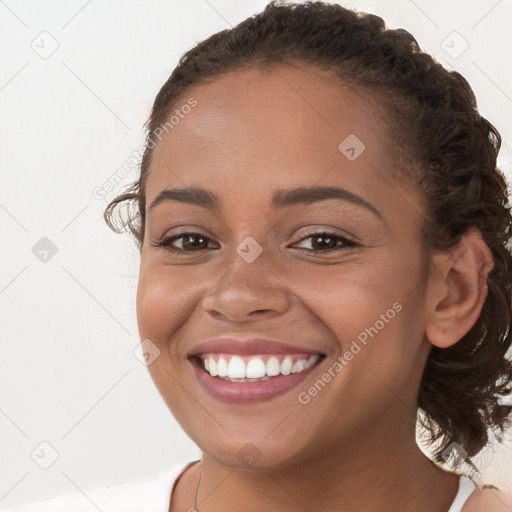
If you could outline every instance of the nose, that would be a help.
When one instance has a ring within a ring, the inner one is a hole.
[[[250,264],[237,254],[228,268],[221,271],[221,278],[217,277],[212,285],[202,297],[202,308],[215,318],[233,322],[243,323],[259,319],[268,319],[283,314],[288,310],[290,303],[290,291],[283,280],[279,277],[278,273],[269,263],[264,256],[260,256]]]

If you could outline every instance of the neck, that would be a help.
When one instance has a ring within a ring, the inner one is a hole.
[[[245,512],[254,512],[264,510],[296,511],[301,510],[334,510],[338,512],[345,512],[364,509],[385,512],[443,512],[449,509],[457,491],[459,478],[439,468],[426,457],[417,446],[414,433],[386,427],[381,422],[375,431],[359,432],[358,438],[346,442],[335,451],[330,445],[325,452],[317,450],[314,457],[304,458],[293,464],[276,467],[235,468],[223,465],[205,454],[200,464],[201,478],[197,478],[197,512],[232,512],[239,511],[241,502]]]

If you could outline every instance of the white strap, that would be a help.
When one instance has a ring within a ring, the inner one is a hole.
[[[476,487],[475,483],[470,479],[464,475],[461,475],[459,481],[459,488],[456,496],[448,512],[462,512],[462,508],[467,501],[470,495],[472,494]]]

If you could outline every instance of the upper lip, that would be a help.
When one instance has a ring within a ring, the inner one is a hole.
[[[299,353],[322,354],[317,350],[311,349],[304,347],[289,344],[279,341],[261,338],[242,339],[234,338],[216,338],[201,343],[191,349],[187,355],[189,357],[205,353],[224,353],[242,355],[273,354],[294,354]]]

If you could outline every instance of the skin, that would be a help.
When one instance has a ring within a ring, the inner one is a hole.
[[[458,477],[437,467],[420,451],[415,441],[416,401],[424,365],[432,346],[449,347],[467,333],[479,316],[486,295],[485,276],[492,266],[491,253],[477,232],[469,232],[452,252],[433,254],[431,272],[426,272],[419,234],[422,211],[420,196],[407,184],[393,177],[385,119],[376,99],[346,85],[328,73],[306,65],[250,69],[221,76],[208,85],[192,87],[184,96],[183,105],[192,95],[199,104],[155,146],[146,188],[147,206],[137,297],[137,316],[141,339],[151,339],[161,353],[148,368],[154,383],[182,428],[202,450],[202,462],[189,468],[175,485],[170,511],[185,511],[196,505],[199,512],[243,510],[310,510],[416,512],[447,511],[458,489]],[[200,341],[228,335],[268,337],[316,350],[326,356],[301,386],[267,402],[234,405],[214,401],[198,383],[185,354]],[[274,190],[321,185],[342,187],[363,198],[380,212],[381,218],[364,207],[333,199],[274,211],[269,205]],[[403,307],[306,406],[298,402],[297,394],[308,389],[349,349],[352,341],[397,302]],[[163,202],[150,211],[148,206],[164,188],[201,186],[218,195],[222,210],[216,213],[199,206],[176,201]],[[196,253],[180,238],[173,243],[174,249],[190,249],[179,257],[153,245],[162,237],[188,232],[199,232],[208,238]],[[330,252],[315,237],[305,238],[324,229],[356,241],[358,246]],[[365,143],[365,151],[351,162],[337,148],[350,133]],[[236,253],[237,246],[250,235],[264,250],[250,265]],[[236,454],[250,441],[261,457],[249,469]]]

